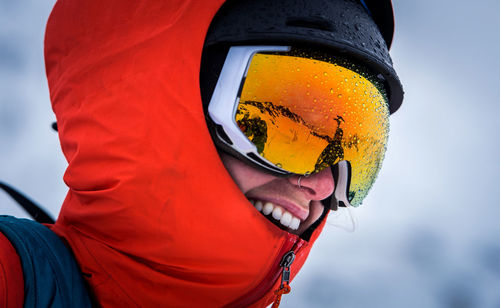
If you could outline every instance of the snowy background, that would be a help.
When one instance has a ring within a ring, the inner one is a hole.
[[[384,166],[372,191],[361,207],[355,211],[358,223],[356,232],[350,233],[329,225],[312,252],[306,265],[292,285],[292,293],[283,298],[283,307],[493,307],[500,308],[500,196],[496,190],[500,183],[500,133],[498,92],[499,86],[500,56],[500,2],[492,0],[469,1],[395,0],[396,32],[391,54],[406,91],[405,101],[401,109],[391,117],[391,136]],[[56,217],[67,190],[62,180],[66,163],[60,150],[57,134],[49,127],[55,118],[51,111],[43,63],[43,37],[45,24],[54,0],[0,0],[0,180],[19,188],[45,207]],[[27,217],[4,193],[0,192],[0,213]]]

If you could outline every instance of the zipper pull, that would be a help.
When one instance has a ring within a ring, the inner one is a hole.
[[[277,308],[280,303],[282,295],[290,293],[291,287],[289,286],[290,276],[290,268],[295,258],[295,254],[293,250],[286,253],[281,260],[280,265],[282,268],[281,283],[279,289],[275,291],[276,297],[274,302],[271,308]]]

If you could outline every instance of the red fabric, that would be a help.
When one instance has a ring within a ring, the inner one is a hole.
[[[206,31],[222,0],[198,1],[58,0],[48,21],[45,42],[46,69],[53,109],[57,118],[61,146],[69,165],[63,177],[69,189],[58,219],[52,229],[70,244],[97,302],[104,307],[134,306],[205,307],[219,307],[230,303],[258,287],[290,235],[276,227],[255,210],[236,186],[223,166],[208,133],[202,108],[199,86],[200,59]],[[293,277],[304,263],[310,248],[308,243],[299,253],[292,267]],[[272,290],[255,306],[262,306],[272,301]]]
[[[8,239],[0,232],[0,307],[11,308],[23,307],[24,301],[24,284],[22,266],[18,255]]]

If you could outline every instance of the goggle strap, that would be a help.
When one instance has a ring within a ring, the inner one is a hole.
[[[335,211],[337,211],[339,206],[339,202],[338,201],[335,197],[336,196],[331,196],[330,199],[330,210]]]
[[[351,176],[351,166],[349,161],[343,160],[338,163],[332,167],[333,174],[335,183],[335,189],[334,194],[332,198],[332,206],[334,201],[337,203],[337,206],[346,207],[350,207],[351,205],[348,198]]]

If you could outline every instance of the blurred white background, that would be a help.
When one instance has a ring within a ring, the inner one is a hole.
[[[500,17],[500,2],[491,0],[469,1],[413,1],[395,0],[396,32],[391,52],[395,67],[405,87],[405,100],[400,110],[391,117],[391,134],[385,162],[376,184],[362,206],[354,211],[359,225],[353,234],[328,225],[300,274],[292,284],[292,293],[283,298],[283,307],[500,307],[500,222],[500,199],[496,190],[500,183],[500,137],[498,85],[500,68]],[[17,187],[42,205],[56,218],[67,189],[62,180],[66,163],[61,152],[57,135],[50,127],[55,118],[51,110],[43,63],[43,44],[44,26],[55,0],[0,0],[0,180]],[[0,191],[0,213],[27,217],[21,208]]]

